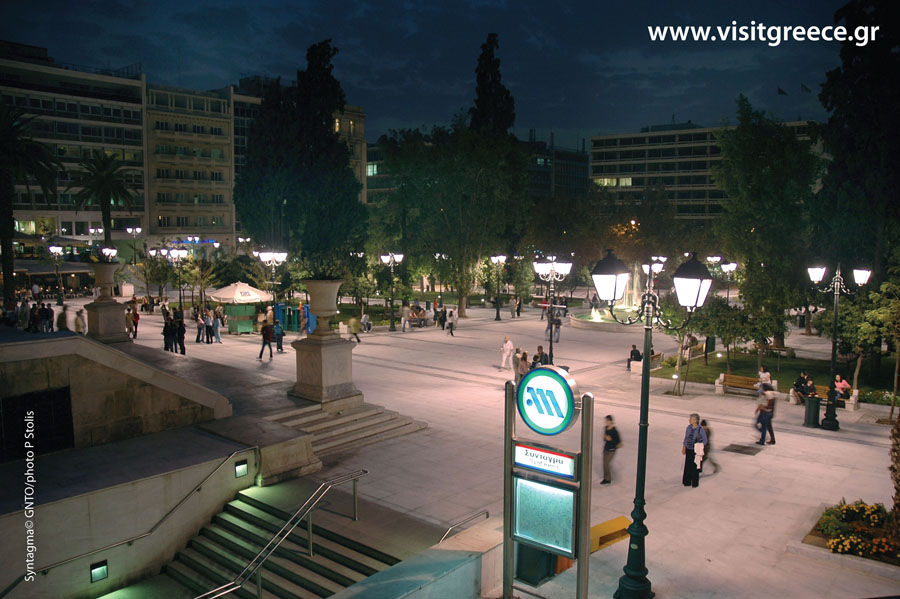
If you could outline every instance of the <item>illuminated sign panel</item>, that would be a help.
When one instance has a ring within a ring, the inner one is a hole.
[[[516,443],[514,461],[516,465],[572,479],[575,477],[575,457],[553,451]]]
[[[514,539],[537,545],[558,554],[574,558],[575,528],[575,491],[543,483],[515,477],[514,481],[515,509],[513,528]]]
[[[575,384],[564,370],[554,367],[540,367],[531,371],[522,378],[517,389],[517,405],[519,413],[528,427],[542,435],[556,435],[566,430],[575,422],[578,411],[575,405]]]

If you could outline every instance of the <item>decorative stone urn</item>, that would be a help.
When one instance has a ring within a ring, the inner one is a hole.
[[[98,298],[85,306],[88,319],[87,336],[104,343],[131,342],[125,328],[125,307],[113,298],[114,274],[121,264],[103,262],[92,264],[95,280],[95,286],[101,290]]]
[[[317,316],[317,328],[313,334],[291,344],[296,354],[297,381],[290,395],[321,403],[325,411],[339,411],[363,403],[363,395],[355,386],[352,377],[352,353],[355,343],[345,340],[329,327],[329,318],[338,312],[337,295],[343,280],[308,280],[304,281],[310,296],[309,311]]]

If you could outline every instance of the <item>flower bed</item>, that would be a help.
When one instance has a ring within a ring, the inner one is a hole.
[[[842,499],[840,503],[825,510],[809,536],[824,541],[823,545],[834,553],[854,555],[900,566],[900,537],[892,526],[892,515],[887,512],[882,504],[866,504],[861,500],[848,504]]]

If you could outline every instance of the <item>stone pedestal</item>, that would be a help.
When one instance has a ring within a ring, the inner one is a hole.
[[[131,340],[125,329],[125,305],[114,301],[98,301],[86,305],[88,327],[86,335],[98,341],[105,343],[130,342]]]
[[[329,318],[337,312],[336,297],[343,280],[304,280],[310,295],[310,311],[318,317],[318,325],[313,334],[291,344],[296,353],[297,381],[290,395],[321,403],[325,411],[337,411],[363,403],[363,395],[355,386],[352,377],[352,351],[356,344],[342,338],[329,327]]]
[[[95,286],[100,289],[100,296],[93,302],[86,305],[88,325],[87,336],[104,343],[131,342],[125,328],[125,306],[116,302],[111,295],[114,284],[114,274],[120,265],[115,263],[98,263],[92,265],[95,278]]]
[[[353,383],[352,372],[352,353],[355,343],[341,338],[338,334],[331,332],[327,335],[315,334],[291,344],[296,353],[297,381],[290,395],[321,403],[326,411],[337,411],[363,403],[363,396]]]

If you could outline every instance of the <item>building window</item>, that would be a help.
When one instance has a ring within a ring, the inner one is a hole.
[[[218,148],[214,148],[210,150],[210,154],[212,158],[220,159],[224,159],[224,152],[222,149]]]
[[[598,178],[594,179],[594,183],[598,186],[603,187],[615,187],[617,184],[617,178],[613,177],[611,178]]]
[[[189,152],[187,147],[181,146],[177,146],[175,150],[175,154],[181,156],[188,155]]]
[[[219,182],[223,181],[223,176],[222,172],[215,172],[215,171],[210,173],[210,177],[212,181],[219,181]]]
[[[339,134],[341,130],[340,119],[334,119],[334,132]]]
[[[214,226],[222,226],[223,224],[223,217],[221,216],[211,216],[211,225]]]
[[[158,223],[157,223],[159,227],[164,228],[171,227],[171,216],[158,216]]]
[[[223,129],[220,127],[211,127],[210,130],[210,134],[219,136],[223,135]]]
[[[187,171],[182,169],[176,169],[174,172],[174,177],[177,179],[187,179]]]
[[[166,179],[164,178],[169,178],[169,173],[168,169],[157,168],[156,171],[156,177],[159,178]]]
[[[201,125],[193,125],[192,130],[193,133],[198,134],[205,134],[206,130],[205,126]]]
[[[212,194],[212,202],[215,203],[220,204],[224,203],[224,194]]]
[[[378,167],[377,163],[368,163],[366,169],[367,167],[367,176],[376,176],[378,173]]]
[[[187,126],[187,124],[181,123],[175,123],[174,125],[174,129],[176,132],[180,132],[185,133],[188,131]]]
[[[189,217],[187,216],[176,216],[176,226],[179,227],[185,227],[189,226]]]
[[[354,134],[355,136],[355,124],[354,120],[350,120],[349,123],[349,135],[353,136]]]
[[[156,121],[154,127],[154,129],[158,130],[165,131],[169,130],[169,123],[164,121]]]
[[[206,177],[204,177],[204,172],[202,171],[193,171],[193,178],[196,180],[202,180]]]
[[[170,197],[168,192],[157,192],[156,197],[157,202],[164,203],[169,202]]]

